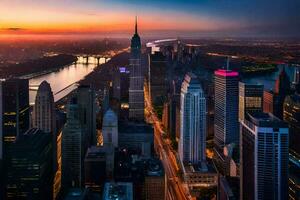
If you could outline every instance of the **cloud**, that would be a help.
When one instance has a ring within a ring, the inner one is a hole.
[[[2,30],[9,31],[17,31],[15,32],[19,31],[22,31],[27,30],[22,28],[16,27],[10,27],[8,28],[2,28]]]

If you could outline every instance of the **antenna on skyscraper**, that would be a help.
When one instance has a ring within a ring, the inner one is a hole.
[[[135,33],[136,35],[138,31],[137,28],[137,14],[135,17]]]
[[[227,56],[227,61],[226,70],[229,70],[229,66],[230,58],[231,57]]]

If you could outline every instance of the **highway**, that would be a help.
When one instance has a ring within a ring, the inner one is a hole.
[[[152,123],[154,128],[154,138],[155,148],[160,157],[168,180],[167,185],[168,189],[167,194],[167,200],[187,200],[192,199],[187,188],[183,182],[177,176],[177,172],[179,168],[176,160],[176,156],[172,148],[170,143],[163,139],[162,135],[164,132],[162,127],[161,122],[156,115],[153,109],[148,90],[148,86],[149,85],[145,84],[144,93],[145,97],[145,102],[146,120]]]

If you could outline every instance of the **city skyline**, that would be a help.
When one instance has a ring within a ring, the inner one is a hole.
[[[37,2],[30,0],[21,1],[19,0],[9,1],[5,0],[0,3],[0,10],[2,14],[0,18],[0,34],[1,38],[20,37],[25,35],[32,37],[37,35],[50,36],[54,35],[83,37],[92,36],[114,36],[125,37],[129,35],[133,28],[132,23],[136,14],[140,17],[139,24],[142,35],[151,36],[166,34],[174,36],[187,36],[191,37],[208,36],[260,36],[295,37],[300,28],[300,15],[297,9],[300,5],[300,2],[293,0],[284,1],[278,0],[270,2],[266,1],[257,1],[244,0],[236,2],[228,0],[224,1],[193,1],[195,0],[185,1],[180,0],[174,1],[130,1],[128,2],[117,0],[107,2],[99,1],[84,1],[80,0],[70,1],[49,1]]]

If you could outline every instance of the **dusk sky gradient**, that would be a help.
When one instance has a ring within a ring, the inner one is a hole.
[[[300,0],[184,0],[129,0],[125,1],[119,0],[45,0],[41,1],[37,0],[0,0],[0,34],[5,35],[29,34],[129,34],[133,28],[134,16],[138,15],[141,33],[146,35],[157,34],[189,35],[193,36],[202,35],[265,36],[298,36],[300,32]]]

